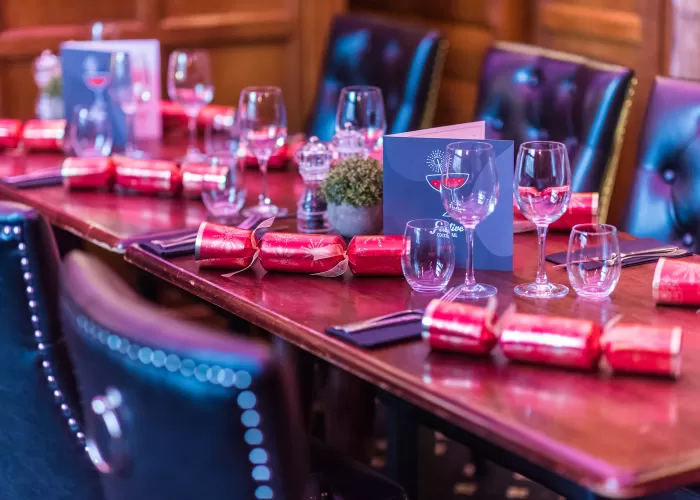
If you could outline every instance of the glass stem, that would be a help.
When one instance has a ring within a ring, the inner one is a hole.
[[[261,176],[261,193],[259,196],[259,204],[264,205],[269,205],[271,201],[267,195],[268,184],[267,179],[267,169],[269,158],[269,156],[266,156],[258,158],[258,162],[260,170]]]
[[[188,148],[188,153],[198,153],[198,149],[196,144],[197,134],[196,121],[198,114],[198,110],[193,112],[189,111],[188,116],[189,141]]]
[[[135,148],[135,129],[134,131],[135,123],[135,116],[132,112],[128,114],[125,114],[127,133],[125,148],[125,152],[128,157],[134,152]]]
[[[547,276],[545,270],[545,257],[546,237],[548,226],[537,226],[538,242],[538,267],[536,280],[536,284],[541,285],[546,285],[548,282]]]
[[[474,235],[474,228],[465,227],[466,239],[466,268],[465,287],[469,288],[473,288],[476,284],[474,273],[473,255]]]

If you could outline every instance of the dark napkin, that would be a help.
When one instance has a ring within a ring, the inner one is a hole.
[[[641,238],[643,239],[623,240],[619,242],[620,252],[624,254],[626,253],[642,251],[649,251],[671,247],[673,244],[661,242],[652,238]],[[622,261],[622,267],[630,267],[658,261],[660,256],[640,256],[638,257],[630,257]],[[567,252],[560,252],[546,256],[546,260],[555,264],[566,264]],[[580,252],[583,257],[595,255],[595,247]],[[586,265],[593,269],[599,264],[592,262]],[[686,253],[678,255],[673,255],[674,258],[690,255],[690,251]]]
[[[48,169],[31,173],[2,178],[2,182],[18,189],[22,189],[43,187],[61,185],[63,181],[60,169]]]
[[[363,348],[374,348],[395,343],[419,339],[421,335],[422,328],[421,323],[422,316],[419,314],[406,315],[406,319],[400,323],[383,326],[371,326],[365,329],[349,333],[340,328],[332,327],[325,329],[325,332],[347,342]]]
[[[187,242],[164,248],[157,244],[153,243],[153,240],[165,240],[182,237],[189,235],[196,236],[199,228],[190,228],[156,234],[152,234],[144,238],[138,242],[140,246],[149,252],[161,257],[170,258],[194,254],[195,250],[195,242],[194,238]]]

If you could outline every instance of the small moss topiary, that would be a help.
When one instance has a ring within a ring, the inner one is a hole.
[[[364,159],[358,158],[351,158],[343,161],[332,169],[322,186],[322,192],[328,202],[337,205],[345,203],[355,207],[370,207],[381,203],[383,198],[383,168],[377,160],[369,158]]]

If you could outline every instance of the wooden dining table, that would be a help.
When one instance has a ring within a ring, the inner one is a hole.
[[[597,372],[581,372],[505,362],[497,356],[484,358],[433,353],[419,340],[371,350],[358,348],[323,332],[327,327],[398,311],[424,307],[433,297],[414,293],[401,277],[355,277],[325,278],[294,274],[268,273],[258,266],[226,279],[220,270],[200,270],[192,255],[167,260],[146,251],[137,244],[152,233],[198,226],[207,215],[200,201],[66,190],[60,186],[19,190],[0,183],[0,197],[33,206],[53,223],[92,242],[125,255],[126,261],[298,346],[307,351],[367,381],[406,406],[408,412],[448,435],[480,450],[564,495],[583,498],[592,495],[616,498],[638,497],[683,486],[700,480],[700,318],[693,309],[655,306],[651,292],[654,263],[625,269],[611,298],[601,301],[584,300],[571,291],[564,299],[528,300],[514,296],[513,286],[535,279],[538,238],[532,233],[514,235],[513,272],[477,271],[477,279],[497,286],[499,312],[514,303],[519,312],[592,319],[603,323],[622,313],[625,322],[683,327],[683,373],[678,381],[640,376],[614,376]],[[270,192],[272,199],[291,210],[302,189],[298,174],[294,170],[270,173]],[[46,166],[53,161],[47,158],[27,162],[20,168],[0,156],[0,177]],[[568,234],[551,233],[547,242],[547,253],[566,250]],[[260,182],[258,173],[250,172],[248,199],[254,201]],[[550,280],[568,284],[567,271],[548,266]],[[294,231],[293,219],[275,222]],[[455,282],[463,278],[463,271],[456,271]],[[699,256],[684,259],[700,262]]]

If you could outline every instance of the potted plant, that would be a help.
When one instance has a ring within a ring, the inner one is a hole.
[[[350,238],[357,234],[376,234],[382,231],[383,225],[383,170],[381,165],[377,160],[369,158],[350,158],[343,161],[331,170],[322,187],[322,192],[328,203],[328,218],[331,226],[346,238]]]

